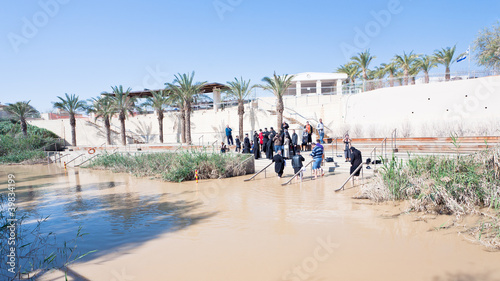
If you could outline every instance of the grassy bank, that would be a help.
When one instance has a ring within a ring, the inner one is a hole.
[[[379,173],[373,182],[362,189],[362,197],[377,201],[396,200],[409,200],[412,211],[420,211],[441,214],[455,215],[457,219],[466,214],[477,214],[481,216],[480,226],[475,226],[469,229],[469,233],[485,245],[500,249],[500,148],[494,148],[471,155],[447,157],[429,156],[412,158],[405,163],[394,157],[389,161],[385,162]]]
[[[24,162],[35,163],[45,160],[45,155],[44,148],[48,145],[52,144],[56,141],[57,137],[53,132],[32,125],[28,125],[28,136],[24,136],[21,131],[21,124],[9,121],[0,121],[0,163],[4,164],[7,163],[19,163]]]
[[[123,154],[117,154],[103,155],[85,167],[97,169],[108,169],[114,172],[122,172],[134,174],[134,175],[144,177],[144,176],[158,178],[167,181],[177,182],[195,180],[195,170],[198,170],[199,179],[211,179],[232,177],[246,174],[245,164],[241,165],[239,164],[251,155],[245,154],[224,154],[201,152],[187,152],[169,153],[147,153],[135,155]]]

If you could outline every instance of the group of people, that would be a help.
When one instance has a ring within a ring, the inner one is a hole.
[[[286,122],[282,123],[281,128],[278,133],[273,128],[255,131],[251,138],[247,132],[242,143],[237,135],[233,142],[232,129],[227,125],[225,131],[228,145],[235,145],[235,152],[248,153],[253,153],[256,160],[261,158],[261,152],[265,154],[265,158],[272,160],[275,164],[275,171],[279,177],[282,177],[286,162],[285,160],[290,159],[295,173],[301,172],[299,176],[302,180],[302,171],[304,158],[299,152],[304,151],[311,150],[311,155],[314,161],[312,169],[316,178],[325,174],[321,166],[325,155],[323,146],[324,140],[324,125],[321,118],[316,128],[320,136],[312,149],[312,137],[313,129],[312,125],[307,122],[302,133],[302,142],[299,146],[299,137],[294,129],[290,135],[289,126]],[[345,147],[345,154],[346,162],[351,162],[351,175],[362,162],[360,151],[351,146],[351,140],[347,133],[343,140]],[[221,153],[226,153],[229,149],[222,141],[221,146]],[[359,176],[359,169],[356,175]]]

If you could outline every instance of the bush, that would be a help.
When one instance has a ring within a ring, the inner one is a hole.
[[[133,174],[137,176],[149,176],[159,178],[166,181],[179,182],[195,179],[195,170],[198,170],[199,179],[220,178],[243,175],[245,174],[245,168],[239,165],[248,155],[242,155],[224,154],[201,152],[182,152],[178,153],[145,153],[137,155],[121,154],[117,154],[103,155],[85,167],[101,169],[109,169],[115,172],[124,172]]]
[[[16,124],[9,121],[0,122],[0,163],[18,163],[29,160],[30,161],[37,162],[45,158],[44,147],[55,142],[58,137],[50,131],[33,126],[28,125],[28,136],[26,137],[22,134],[21,129],[19,124]]]

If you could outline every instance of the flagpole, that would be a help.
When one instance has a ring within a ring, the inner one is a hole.
[[[470,79],[470,45],[469,43],[468,50],[468,55],[467,53],[468,57],[468,79]]]

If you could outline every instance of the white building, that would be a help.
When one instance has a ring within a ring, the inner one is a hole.
[[[295,75],[293,79],[293,84],[287,91],[284,95],[291,95],[298,96],[310,94],[325,95],[334,95],[342,92],[342,82],[347,79],[347,74],[341,73],[328,73],[308,72],[300,73]]]

